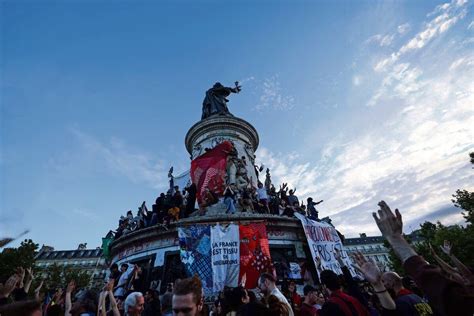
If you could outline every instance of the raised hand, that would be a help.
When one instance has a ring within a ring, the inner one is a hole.
[[[322,269],[322,262],[320,257],[316,257],[315,260],[317,270],[321,271]]]
[[[109,279],[108,283],[105,285],[104,290],[105,291],[109,292],[113,290],[114,286],[114,284],[115,280],[112,278],[110,279]]]
[[[66,289],[66,293],[72,293],[74,290],[76,286],[76,284],[74,280],[71,280],[68,285]]]
[[[382,274],[380,270],[375,263],[372,262],[367,260],[362,253],[358,252],[357,252],[353,254],[353,258],[357,266],[356,266],[360,272],[364,275],[367,281],[374,285],[375,284],[379,285],[382,284],[381,281]]]
[[[41,280],[39,285],[38,286],[34,291],[35,294],[40,292],[41,288],[42,288],[44,281],[45,280]]]
[[[444,244],[440,246],[440,249],[448,256],[452,255],[451,254],[452,246],[451,244],[448,240],[444,240]]]
[[[379,229],[384,237],[386,237],[390,243],[390,239],[400,237],[402,234],[403,223],[402,222],[402,217],[398,209],[395,209],[395,215],[391,210],[389,206],[387,205],[385,201],[382,201],[377,204],[380,208],[378,211],[378,217],[375,212],[372,214]]]
[[[336,248],[335,247],[334,256],[336,260],[337,260],[341,267],[345,267],[346,265],[344,261],[342,260],[341,251],[342,250],[340,250]]]
[[[3,286],[0,286],[0,297],[8,297],[15,288],[20,279],[20,276],[17,274],[13,274],[5,283]]]
[[[56,302],[59,301],[60,297],[61,298],[63,291],[61,288],[58,288],[52,299],[52,301]]]
[[[43,285],[44,280],[41,280],[39,285],[34,291],[34,296],[37,301],[41,300],[40,299],[40,291]]]

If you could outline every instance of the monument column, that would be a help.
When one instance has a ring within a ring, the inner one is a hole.
[[[257,131],[251,124],[244,120],[231,115],[213,115],[198,122],[191,127],[185,137],[185,146],[190,155],[191,160],[195,159],[206,152],[206,149],[211,149],[224,141],[230,141],[234,146],[237,151],[239,158],[245,157],[247,164],[246,168],[248,176],[251,180],[254,187],[257,185],[257,175],[254,167],[255,163],[255,152],[258,148],[259,138]]]

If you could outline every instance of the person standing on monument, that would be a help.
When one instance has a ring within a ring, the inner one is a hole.
[[[308,197],[307,200],[307,206],[308,218],[314,220],[319,221],[318,212],[315,207],[317,205],[323,202],[323,200],[321,200],[318,202],[314,202],[312,197]]]
[[[263,185],[261,182],[259,182],[257,192],[258,202],[263,205],[265,212],[269,214],[270,212],[268,204],[268,197],[267,190]]]

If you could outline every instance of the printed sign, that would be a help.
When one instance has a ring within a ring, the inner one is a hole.
[[[318,261],[321,260],[321,271],[318,270],[318,275],[323,270],[331,270],[338,274],[343,274],[340,265],[335,257],[335,249],[339,250],[342,260],[349,269],[352,275],[356,276],[357,274],[353,268],[351,260],[343,246],[342,242],[335,228],[329,224],[324,222],[319,222],[309,219],[303,215],[295,213],[295,215],[301,222],[305,232],[310,250],[316,267],[318,267]]]

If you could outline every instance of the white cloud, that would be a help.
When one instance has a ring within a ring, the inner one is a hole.
[[[470,50],[456,50],[455,54],[448,50],[427,50],[423,51],[423,64],[413,57],[410,62],[400,61],[403,53],[398,51],[393,53],[389,62],[382,67],[385,71],[380,79],[380,84],[369,101],[369,105],[379,104],[392,107],[387,118],[377,117],[376,122],[362,135],[342,135],[324,145],[319,159],[300,157],[289,158],[285,155],[274,153],[267,149],[258,150],[257,155],[271,170],[274,183],[288,182],[290,186],[296,186],[301,200],[309,196],[326,201],[320,206],[320,216],[330,215],[334,223],[342,233],[353,236],[360,232],[378,234],[370,212],[377,210],[377,202],[383,199],[401,210],[404,216],[407,230],[417,228],[421,220],[441,220],[446,224],[459,223],[463,221],[459,210],[453,209],[450,196],[458,188],[473,190],[468,153],[474,150],[472,139],[474,132],[474,83],[472,79],[474,61]],[[436,9],[441,13],[430,22],[422,33],[430,29],[434,33],[413,38],[422,40],[413,45],[414,49],[423,48],[429,40],[445,31],[455,23],[454,17],[461,18],[462,13],[458,10],[463,4],[454,2]]]
[[[262,93],[259,99],[259,102],[255,108],[258,112],[269,108],[275,110],[289,110],[293,109],[295,105],[295,101],[293,96],[283,94],[278,75],[276,75],[269,78],[264,79],[262,86]]]
[[[449,68],[451,71],[455,70],[459,67],[461,66],[466,67],[470,67],[474,66],[474,56],[468,56],[460,58],[453,62]]]
[[[404,63],[400,64],[397,64],[393,67],[391,72],[386,75],[386,76],[382,81],[380,88],[376,91],[367,104],[369,106],[374,106],[383,98],[406,97],[419,91],[423,84],[419,79],[422,74],[422,69],[415,67],[411,67],[409,63]]]
[[[399,25],[397,28],[398,33],[402,35],[409,31],[410,30],[410,26],[409,23],[404,23],[406,24]]]
[[[378,34],[369,38],[366,42],[369,43],[376,43],[382,47],[387,46],[389,46],[393,41],[395,37],[396,36],[392,34],[391,36],[390,34],[384,35]]]
[[[112,139],[107,143],[103,143],[94,137],[83,132],[76,128],[71,130],[79,141],[83,149],[83,155],[91,155],[96,162],[103,162],[108,169],[115,174],[119,174],[124,176],[134,183],[144,183],[155,189],[162,188],[164,183],[166,183],[167,167],[163,161],[153,159],[151,156],[132,148],[132,146],[128,146],[118,139]]]
[[[402,97],[407,104],[403,111],[391,119],[379,123],[366,134],[355,138],[349,143],[329,144],[323,151],[321,159],[307,162],[301,157],[290,159],[284,155],[271,153],[268,149],[259,150],[258,156],[271,170],[274,183],[288,182],[291,187],[297,187],[300,198],[304,199],[309,196],[326,200],[321,206],[321,216],[330,215],[338,227],[344,234],[355,235],[360,232],[378,233],[370,214],[376,209],[378,200],[384,199],[402,210],[406,222],[416,228],[418,218],[451,204],[450,196],[457,188],[464,187],[469,183],[470,171],[468,152],[473,149],[471,137],[473,131],[474,122],[472,113],[466,113],[466,108],[472,101],[472,91],[469,92],[471,97],[458,99],[454,87],[466,87],[465,83],[469,80],[467,73],[463,73],[460,78],[450,75],[428,81],[421,94],[414,99]],[[451,217],[440,215],[438,219],[443,219],[447,223],[459,222],[459,216]],[[438,90],[438,85],[448,84],[454,80],[447,92]],[[449,111],[442,114],[445,108]]]
[[[474,28],[474,21],[472,21],[468,26],[467,30],[468,29],[469,30],[473,30]]]
[[[437,7],[433,13],[440,14],[427,23],[423,30],[419,32],[397,51],[392,53],[389,57],[384,58],[375,64],[374,70],[379,72],[382,71],[386,71],[404,55],[410,52],[416,51],[424,47],[432,40],[436,37],[444,33],[448,30],[461,19],[465,17],[467,10],[463,3],[458,1],[444,4]]]
[[[243,84],[247,82],[249,82],[255,80],[254,76],[252,76],[239,80],[239,84]]]

